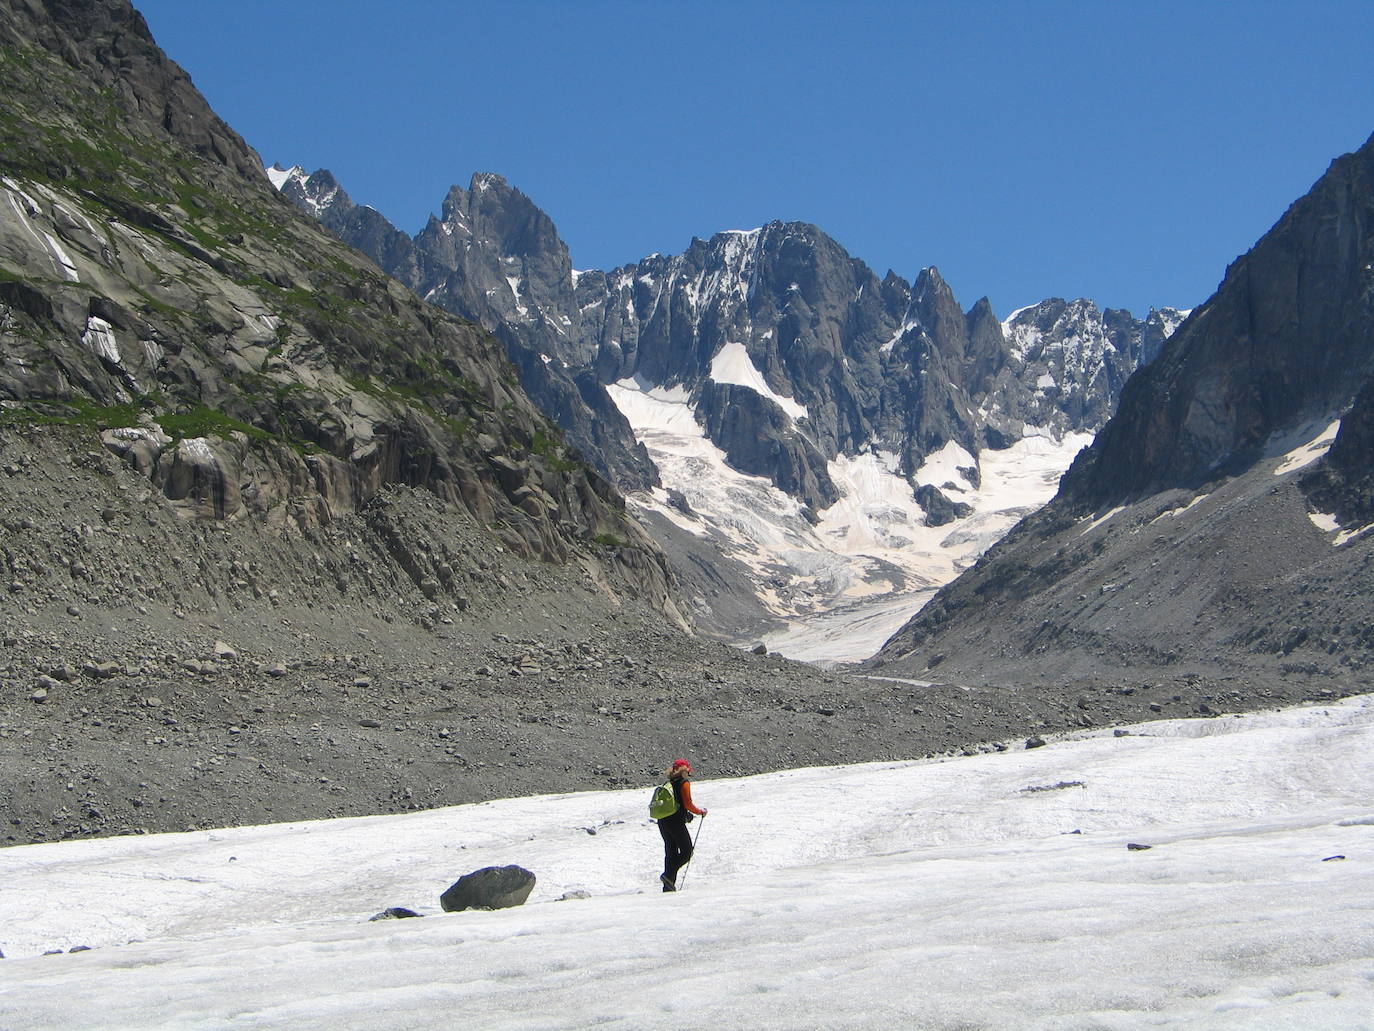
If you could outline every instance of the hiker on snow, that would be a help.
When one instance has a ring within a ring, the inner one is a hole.
[[[686,759],[676,759],[667,773],[667,782],[656,791],[650,814],[656,819],[664,843],[665,859],[664,871],[660,878],[664,892],[677,891],[676,877],[680,869],[690,861],[694,848],[687,824],[695,815],[706,816],[707,810],[696,806],[693,802],[690,785],[691,765]],[[671,789],[671,811],[664,812],[670,805],[665,788]]]

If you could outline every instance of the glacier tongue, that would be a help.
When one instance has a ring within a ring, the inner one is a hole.
[[[872,655],[937,589],[973,562],[1023,516],[1048,501],[1075,454],[1092,439],[1090,434],[1070,434],[1061,441],[1033,434],[1002,451],[984,450],[977,458],[953,445],[931,456],[914,479],[939,486],[951,499],[971,506],[972,513],[945,526],[929,527],[894,454],[876,451],[833,459],[828,470],[844,496],[811,523],[804,506],[762,477],[743,474],[731,468],[697,422],[687,391],[680,387],[664,389],[639,378],[623,380],[607,389],[660,470],[663,487],[629,497],[640,510],[655,512],[691,534],[712,540],[725,555],[745,565],[753,574],[763,606],[776,618],[775,630],[762,636],[769,648],[791,658],[820,663],[854,662]],[[972,466],[982,470],[978,488],[960,470]]]

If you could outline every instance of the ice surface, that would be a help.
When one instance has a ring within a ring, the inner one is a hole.
[[[1325,532],[1336,532],[1340,530],[1340,523],[1333,514],[1309,512],[1308,515],[1311,522],[1321,530]]]
[[[645,813],[651,776],[641,789],[519,799],[396,816],[0,849],[0,1027],[31,1029],[392,1029],[432,1027],[674,1029],[761,1028],[1374,1029],[1374,839],[1374,697],[1334,704],[1240,717],[1144,724],[1119,739],[1104,731],[1051,740],[1049,747],[956,759],[791,771],[731,781],[698,780],[695,795],[710,811],[681,894],[658,893],[660,842]],[[440,915],[436,896],[463,872],[514,861],[540,878],[528,904],[516,910]],[[368,924],[367,917],[390,905],[410,905],[427,918]],[[42,950],[80,944],[93,951],[44,958]],[[575,889],[591,898],[556,902]]]
[[[1340,546],[1356,538],[1360,537],[1374,529],[1374,522],[1363,526],[1341,531],[1333,538],[1332,542],[1333,546]]]
[[[1335,514],[1330,513],[1308,512],[1308,518],[1319,530],[1333,535],[1330,543],[1337,548],[1354,539],[1362,536],[1374,528],[1374,524],[1367,524],[1363,526],[1347,529],[1343,528]]]
[[[916,476],[918,483],[943,488],[947,485],[962,486],[965,490],[971,486],[963,469],[976,468],[978,462],[969,452],[953,441],[949,441],[939,450],[927,456]]]
[[[1179,515],[1205,500],[1210,495],[1206,494],[1201,494],[1192,499],[1185,505],[1162,512],[1151,521],[1151,524],[1157,523],[1164,519],[1173,517]]]
[[[1125,510],[1125,506],[1117,506],[1090,520],[1079,535],[1083,536],[1100,526],[1108,522],[1117,515]]]

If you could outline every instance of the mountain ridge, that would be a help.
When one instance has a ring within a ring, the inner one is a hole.
[[[1152,350],[1125,340],[1130,334],[1159,336],[1175,309],[1163,309],[1127,330],[1128,313],[1114,311],[1111,335],[1124,344],[1122,368],[1112,368],[1103,403],[1058,411],[1035,387],[1041,368],[1009,369],[1043,357],[1009,347],[985,297],[965,313],[933,265],[909,284],[890,271],[882,280],[815,225],[774,221],[752,231],[729,230],[693,240],[679,256],[656,254],[610,271],[574,270],[551,219],[526,196],[494,173],[475,173],[468,189],[452,186],[442,208],[411,241],[373,209],[357,207],[329,173],[277,168],[283,192],[434,302],[508,333],[548,362],[593,372],[602,386],[636,376],[665,389],[683,384],[694,391],[710,376],[711,359],[729,342],[742,343],[764,384],[762,413],[786,397],[808,412],[802,430],[822,461],[880,446],[900,454],[909,477],[929,453],[952,441],[974,454],[989,442],[1002,446],[1020,436],[1017,407],[1030,408],[1053,433],[1096,429],[1133,364]],[[775,484],[812,506],[833,501],[822,464],[802,456],[779,429],[757,435],[783,460]],[[743,471],[773,473],[766,463],[737,445],[734,455]],[[1065,384],[1080,395],[1093,387],[1093,369],[1082,384]],[[904,393],[882,390],[881,379],[904,382]],[[973,403],[994,389],[1000,393],[997,404]],[[1085,375],[1084,369],[1059,368],[1059,378]],[[923,386],[927,368],[939,386]]]
[[[1374,359],[1374,143],[1373,136],[1360,149],[1342,157],[1228,271],[1217,291],[1125,385],[1117,413],[1064,476],[1057,497],[1004,538],[971,570],[945,587],[883,649],[876,661],[894,669],[984,683],[1013,677],[1044,683],[1096,669],[1125,688],[1143,681],[1210,683],[1220,697],[1227,681],[1261,692],[1357,690],[1374,655],[1366,628],[1371,619],[1369,466],[1371,462],[1370,385]]]
[[[986,297],[965,312],[935,266],[908,283],[890,270],[882,279],[814,224],[781,221],[694,238],[679,255],[656,254],[613,270],[575,270],[551,218],[501,176],[476,172],[467,188],[451,187],[441,210],[412,238],[351,199],[330,172],[274,167],[270,173],[284,194],[432,302],[480,322],[502,339],[528,390],[590,460],[628,491],[640,518],[652,523],[702,626],[738,642],[777,636],[818,615],[815,605],[846,606],[879,587],[926,592],[932,579],[969,560],[970,542],[984,542],[1012,517],[975,510],[997,503],[995,490],[983,492],[982,456],[1045,438],[1060,446],[1105,422],[1125,377],[1180,323],[1185,313],[1163,308],[1142,320],[1086,302],[1046,300],[998,322]],[[1044,486],[1034,497],[1016,490],[1008,511],[1017,515],[1050,495]],[[948,556],[901,554],[892,545],[916,539]],[[843,510],[872,526],[857,533],[824,514]],[[736,475],[761,478],[782,496],[773,499],[753,480],[724,488]],[[952,448],[963,457],[945,473],[934,474]],[[702,490],[704,474],[722,480],[720,489]],[[854,481],[855,462],[878,466]],[[886,542],[876,551],[861,542],[875,536]]]

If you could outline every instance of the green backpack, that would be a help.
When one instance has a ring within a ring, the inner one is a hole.
[[[671,782],[666,782],[655,787],[649,807],[649,814],[652,819],[659,820],[671,815],[679,809]]]

